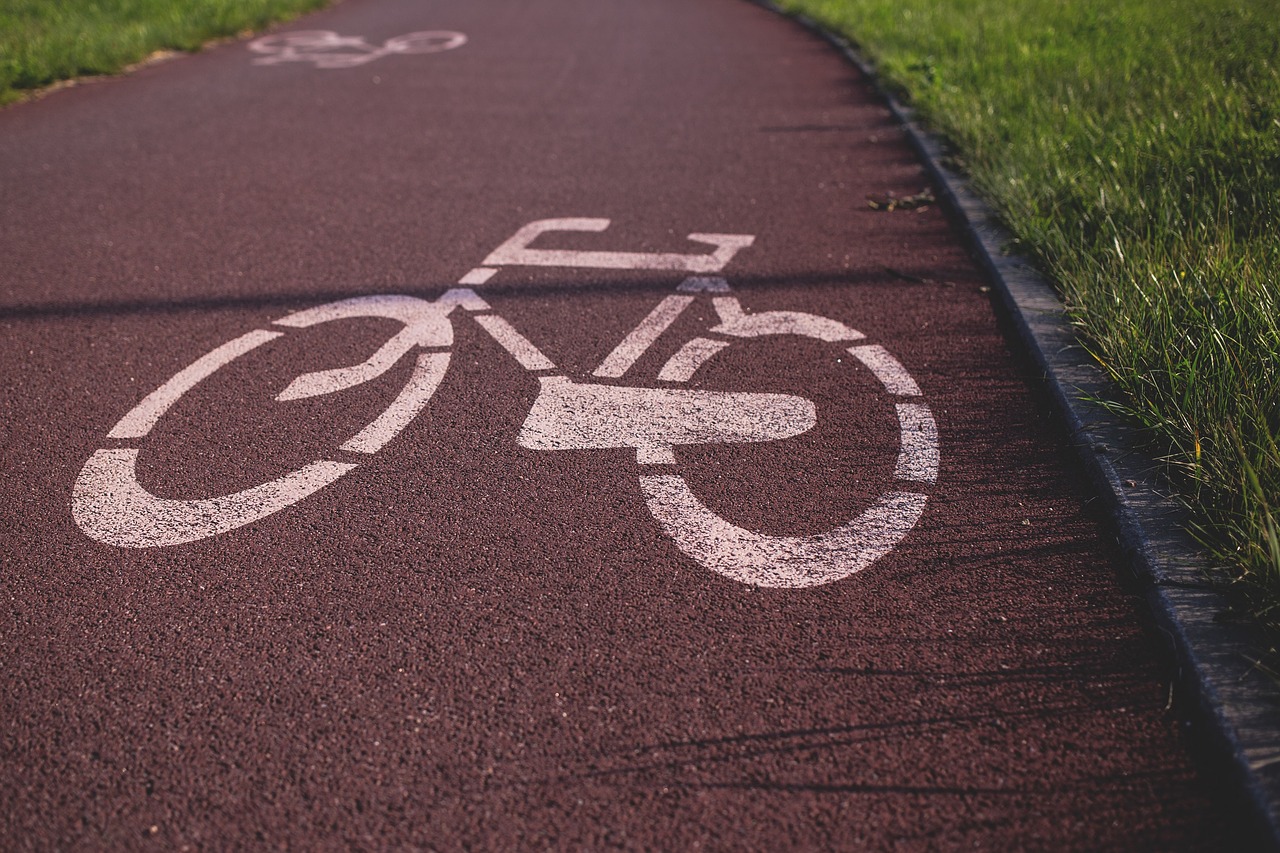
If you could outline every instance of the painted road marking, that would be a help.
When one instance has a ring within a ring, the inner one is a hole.
[[[541,390],[516,440],[520,446],[535,450],[573,450],[635,448],[640,464],[675,464],[672,446],[769,441],[800,435],[816,425],[816,412],[812,402],[794,395],[631,387],[574,383],[564,376],[541,377]]]
[[[359,433],[341,446],[342,450],[370,454],[375,453],[405,428],[424,408],[443,380],[450,360],[449,353],[424,353],[419,355],[411,378],[386,410]]]
[[[940,462],[937,427],[930,410],[923,403],[898,403],[896,407],[901,429],[901,439],[900,454],[894,475],[900,480],[931,483],[936,481]]]
[[[459,287],[450,289],[437,300],[435,304],[439,305],[446,315],[455,307],[460,307],[469,312],[490,311],[491,307],[472,289]]]
[[[751,246],[754,236],[694,233],[688,235],[688,240],[715,246],[715,252],[692,254],[587,251],[527,248],[532,242],[544,233],[560,231],[583,232],[602,232],[610,226],[610,220],[599,218],[559,218],[535,221],[526,225],[485,259],[484,266],[545,266],[605,269],[664,270],[695,272],[719,272],[740,249]]]
[[[925,494],[904,489],[890,491],[857,518],[826,533],[802,537],[771,536],[740,528],[714,513],[694,495],[684,478],[677,475],[644,475],[639,478],[651,513],[682,552],[708,569],[736,581],[762,587],[797,588],[834,582],[865,568],[891,551],[918,521],[928,500]],[[861,332],[829,318],[798,312],[745,312],[736,296],[714,296],[712,302],[721,322],[709,331],[742,338],[790,334],[839,344],[866,338]],[[902,438],[894,477],[913,484],[936,482],[940,458],[936,425],[926,404],[915,402],[895,404]],[[848,349],[895,396],[920,396],[920,389],[900,362],[880,345],[864,345]],[[685,381],[729,343],[709,338],[694,338],[677,351],[660,370],[659,379]],[[726,282],[707,291],[720,294],[730,291]]]
[[[657,378],[662,381],[681,382],[688,381],[703,364],[726,346],[729,342],[699,337],[688,341],[661,369]]]
[[[162,499],[148,492],[136,479],[137,448],[98,449],[80,472],[72,491],[72,514],[80,528],[94,540],[121,547],[154,547],[185,544],[227,532],[259,520],[300,501],[354,469],[355,464],[320,460],[265,483],[231,494],[206,499],[178,500]],[[471,302],[465,293],[450,292],[452,300],[433,303],[414,297],[390,295],[351,298],[292,313],[273,323],[291,329],[352,318],[375,317],[400,321],[402,328],[367,361],[353,367],[306,374],[290,384],[276,399],[291,400],[338,391],[380,376],[413,347],[446,346],[452,344],[452,327],[446,317],[455,305]],[[137,439],[147,435],[161,416],[188,391],[233,360],[285,333],[260,330],[241,336],[199,358],[145,398],[107,434],[114,439]],[[430,353],[420,357],[405,388],[377,418],[341,447],[346,450],[373,454],[398,433],[426,406],[448,367],[449,353]]]
[[[459,284],[472,285],[483,285],[499,271],[497,268],[485,267],[478,267],[473,269],[466,274],[459,280]]]
[[[326,461],[314,462],[273,481],[230,495],[194,500],[172,500],[156,497],[139,484],[136,473],[137,449],[100,449],[89,459],[76,482],[73,493],[73,514],[82,531],[97,541],[121,547],[142,548],[187,544],[224,533],[262,519],[307,497],[355,468],[355,464]]]
[[[496,314],[481,314],[475,316],[475,321],[527,370],[532,371],[550,370],[555,368],[555,364],[507,321]]]
[[[294,400],[333,393],[363,384],[383,374],[415,347],[448,347],[454,342],[452,326],[438,305],[414,297],[382,295],[349,299],[294,313],[273,324],[290,328],[304,328],[341,319],[366,317],[398,320],[405,327],[380,347],[370,358],[358,365],[309,373],[298,377],[275,398],[279,401]]]
[[[878,379],[895,403],[901,439],[894,477],[913,486],[891,488],[859,516],[822,534],[796,537],[766,535],[738,527],[709,509],[678,474],[639,475],[639,486],[654,520],[684,554],[706,568],[735,581],[763,587],[797,588],[832,582],[859,571],[891,551],[919,520],[928,499],[919,486],[937,481],[940,463],[937,426],[914,378],[887,349],[877,344],[845,345],[866,338],[861,332],[826,316],[790,311],[747,312],[722,276],[692,276],[666,297],[611,351],[593,375],[611,379],[622,378],[698,297],[709,298],[719,321],[707,334],[740,339],[795,335],[838,345]],[[618,386],[574,381],[563,375],[544,376],[516,440],[517,446],[538,451],[633,449],[640,465],[676,465],[675,446],[775,441],[802,435],[818,423],[814,402],[793,394]],[[419,350],[410,378],[387,408],[340,449],[372,455],[403,431],[431,400],[447,372],[454,337],[451,314],[460,307],[531,373],[554,370],[554,363],[469,287],[459,285],[433,301],[394,295],[354,297],[291,313],[272,324],[290,330],[365,316],[394,320],[402,327],[361,364],[303,374],[275,397],[282,402],[338,392],[380,377],[414,350]],[[77,523],[93,539],[123,547],[151,547],[189,543],[241,527],[300,501],[357,466],[322,459],[274,480],[231,495],[195,500],[167,500],[151,495],[136,481],[137,448],[99,449],[88,459],[73,489],[72,510]],[[608,219],[564,218],[530,222],[459,280],[460,285],[484,285],[506,264],[718,272],[740,249],[753,244],[753,236],[690,234],[688,239],[713,245],[714,252],[690,255],[533,249],[528,244],[549,231],[605,231]],[[214,349],[179,372],[127,413],[108,435],[118,439],[142,439],[180,397],[229,362],[285,333],[259,329]],[[658,371],[658,381],[683,383],[733,342],[715,337],[696,337],[683,344]]]
[[[918,522],[928,498],[923,494],[911,492],[891,492],[853,521],[821,534],[801,537],[770,536],[735,526],[710,510],[697,498],[682,477],[671,475],[642,475],[639,480],[651,513],[682,552],[709,570],[736,581],[754,586],[780,588],[798,588],[830,583],[860,571],[890,552]]]
[[[176,374],[144,399],[121,419],[108,434],[109,439],[128,439],[145,437],[169,408],[182,396],[197,384],[233,360],[267,342],[280,337],[284,333],[260,330],[245,334],[213,350]]]
[[[372,45],[361,36],[342,36],[333,31],[309,30],[264,36],[249,43],[249,50],[263,55],[253,61],[257,65],[274,65],[291,62],[309,62],[319,69],[335,69],[356,67],[390,55],[435,53],[459,47],[466,43],[467,37],[462,33],[450,31],[428,31],[414,32],[389,39],[381,46]]]
[[[798,335],[828,342],[838,342],[864,339],[865,335],[835,320],[807,313],[784,311],[763,312],[749,315],[745,314],[737,297],[715,297],[712,302],[722,322],[709,331],[732,336],[748,338],[773,335]]]
[[[885,387],[890,394],[904,396],[920,396],[921,392],[914,380],[898,360],[880,345],[864,345],[849,348],[848,352],[853,355],[868,368]]]
[[[604,378],[621,378],[631,367],[695,299],[691,296],[672,296],[667,297],[655,307],[627,337],[612,351],[595,371],[593,375]]]

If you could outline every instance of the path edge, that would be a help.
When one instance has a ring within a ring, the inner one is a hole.
[[[791,14],[769,0],[747,0],[808,28],[831,44],[869,80],[901,126],[970,244],[970,249],[991,280],[1025,350],[1034,359],[1058,414],[1066,420],[1076,453],[1112,517],[1114,528],[1159,631],[1167,638],[1177,668],[1177,683],[1190,693],[1192,723],[1200,727],[1211,751],[1208,762],[1227,772],[1244,797],[1257,837],[1280,850],[1280,681],[1259,665],[1268,648],[1267,639],[1240,614],[1219,581],[1210,580],[1215,565],[1187,531],[1187,513],[1165,490],[1158,462],[1141,448],[1137,430],[1096,401],[1107,399],[1112,384],[1078,340],[1055,289],[1027,258],[1005,251],[1015,240],[963,176],[946,165],[943,145],[917,122],[913,109],[901,103],[881,82],[873,65],[849,41],[804,15]]]

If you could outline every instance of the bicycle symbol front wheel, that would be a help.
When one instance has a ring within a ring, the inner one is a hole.
[[[814,339],[843,348],[859,365],[869,369],[893,400],[900,432],[899,453],[893,473],[894,483],[874,504],[859,515],[822,533],[804,536],[776,536],[745,529],[714,513],[695,493],[684,476],[676,474],[640,474],[639,483],[651,515],[680,550],[703,567],[738,582],[763,587],[796,588],[827,584],[856,573],[888,554],[919,521],[928,499],[921,487],[936,480],[939,466],[937,426],[917,384],[899,361],[880,345],[864,343],[862,334],[828,318],[796,312],[743,313],[736,297],[722,296],[713,300],[722,322],[712,330],[721,336],[695,338],[684,345],[660,370],[659,379],[686,382],[735,340],[784,335]],[[796,435],[809,427],[802,424],[789,432]]]

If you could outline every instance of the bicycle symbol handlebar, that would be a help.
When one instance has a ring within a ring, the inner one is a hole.
[[[750,246],[755,238],[749,235],[689,234],[688,240],[715,246],[715,252],[685,254],[590,251],[528,248],[543,233],[572,231],[587,232],[603,232],[609,225],[611,220],[594,218],[560,218],[535,221],[523,227],[485,259],[483,266],[542,266],[619,269],[671,270],[693,272],[716,272],[722,269],[740,249]]]
[[[764,587],[803,587],[832,582],[859,571],[887,554],[918,522],[928,498],[922,487],[937,478],[939,460],[936,424],[916,382],[888,351],[839,321],[798,311],[745,312],[723,277],[692,276],[659,303],[605,359],[592,376],[618,380],[696,298],[710,298],[719,323],[682,346],[658,371],[659,388],[573,381],[469,287],[452,288],[434,301],[399,295],[356,297],[294,312],[212,350],[169,379],[126,414],[107,435],[118,440],[142,440],[181,397],[225,365],[295,329],[363,317],[391,318],[402,327],[362,363],[300,375],[275,396],[282,402],[340,392],[372,380],[410,356],[415,360],[407,383],[382,413],[339,447],[350,454],[375,454],[408,426],[427,405],[448,372],[456,309],[471,317],[528,371],[539,374],[539,392],[516,439],[518,446],[537,451],[582,451],[630,447],[641,465],[676,465],[675,447],[721,443],[768,442],[800,435],[815,427],[818,415],[812,401],[792,394],[691,390],[679,386],[736,340],[776,336],[799,336],[842,347],[875,376],[895,402],[901,433],[894,487],[861,515],[822,534],[795,537],[767,535],[736,526],[707,508],[678,473],[640,474],[639,488],[656,523],[684,554],[711,571],[740,582]],[[138,447],[98,449],[85,464],[72,491],[72,513],[78,525],[91,538],[113,546],[137,548],[180,545],[227,533],[292,506],[359,467],[357,462],[318,460],[269,482],[228,495],[194,500],[163,499],[149,493],[137,480]],[[715,247],[711,253],[592,252],[528,248],[537,237],[555,231],[605,231],[608,219],[554,219],[527,224],[460,280],[459,285],[484,283],[504,265],[566,266],[718,272],[754,239],[748,235],[691,234],[688,239]]]

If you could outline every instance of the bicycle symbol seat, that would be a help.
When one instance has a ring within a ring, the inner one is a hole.
[[[253,61],[258,65],[272,65],[290,62],[310,62],[318,69],[332,69],[356,67],[390,55],[435,53],[459,47],[466,43],[466,35],[451,31],[427,31],[410,33],[389,39],[380,47],[369,44],[363,37],[342,36],[332,31],[306,30],[265,36],[249,42],[249,50],[263,55]]]
[[[862,514],[821,534],[777,537],[736,526],[706,507],[679,473],[641,473],[638,487],[657,525],[685,555],[711,571],[742,583],[768,587],[807,587],[845,578],[883,557],[916,525],[928,498],[922,487],[937,480],[939,457],[936,424],[913,377],[883,346],[864,343],[865,335],[832,318],[792,311],[746,312],[718,272],[754,240],[750,235],[689,234],[690,241],[712,246],[712,251],[683,254],[533,249],[529,245],[545,232],[605,231],[610,220],[567,218],[528,223],[435,301],[400,295],[355,297],[288,314],[266,329],[249,332],[205,354],[143,399],[111,429],[109,439],[141,441],[182,396],[228,363],[292,330],[366,316],[396,320],[401,328],[362,363],[299,375],[275,396],[281,402],[337,393],[375,379],[412,354],[415,362],[408,381],[384,411],[339,448],[353,454],[374,454],[404,430],[429,402],[448,370],[456,310],[470,317],[539,380],[539,391],[515,441],[528,450],[560,452],[631,448],[640,466],[676,465],[679,446],[774,441],[801,435],[814,427],[819,418],[813,401],[792,394],[696,390],[681,386],[736,340],[793,335],[841,347],[895,399],[901,439],[893,477],[898,483]],[[599,380],[620,380],[696,298],[709,298],[720,322],[680,347],[658,371],[659,388],[572,380],[474,291],[507,265],[663,270],[693,272],[621,341],[592,374]],[[356,468],[359,463],[318,460],[269,482],[228,495],[192,500],[159,499],[137,482],[138,447],[96,450],[82,469],[72,492],[72,515],[86,535],[105,544],[135,548],[179,545],[223,534],[292,506]]]

